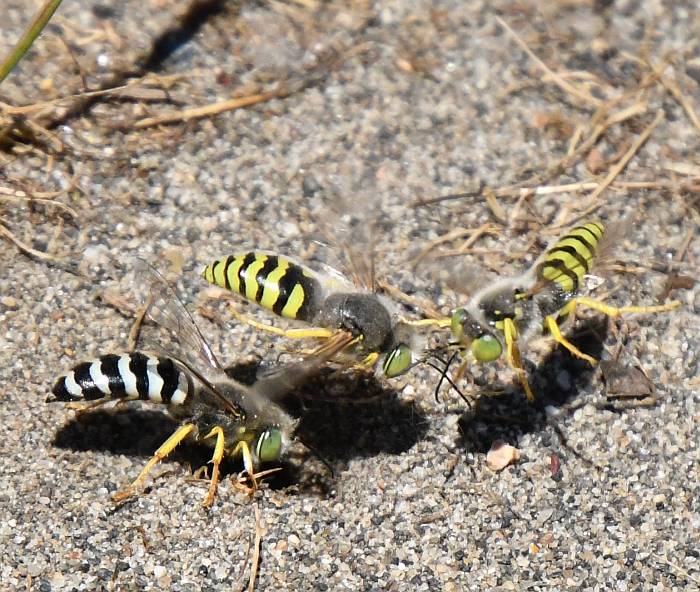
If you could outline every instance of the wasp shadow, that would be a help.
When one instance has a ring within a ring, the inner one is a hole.
[[[588,362],[575,357],[563,347],[557,346],[537,365],[525,363],[528,379],[535,395],[534,403],[528,402],[521,388],[516,383],[515,388],[497,396],[481,396],[476,406],[463,414],[459,421],[460,443],[467,450],[482,453],[487,453],[493,442],[498,439],[513,443],[517,442],[524,434],[544,432],[551,423],[545,410],[546,407],[561,407],[568,404],[590,385],[596,373]],[[579,350],[599,360],[608,331],[608,318],[596,316],[577,323],[574,334],[567,337]],[[562,438],[557,426],[553,426]]]
[[[128,456],[150,458],[155,451],[180,425],[165,413],[144,408],[137,403],[119,407],[80,412],[57,431],[52,444],[58,448],[72,450],[78,452],[101,451]],[[205,445],[186,441],[177,447],[167,458],[196,468],[207,463],[211,457],[211,449]]]
[[[427,431],[427,418],[412,403],[400,399],[395,390],[384,384],[372,375],[359,372],[341,372],[329,367],[322,369],[306,379],[279,402],[289,413],[300,419],[296,434],[300,440],[328,458],[345,461],[358,457],[373,456],[380,453],[399,454],[407,450],[424,437]],[[248,385],[253,384],[263,368],[258,360],[234,365],[226,369],[227,374],[236,380]]]
[[[52,443],[58,448],[72,450],[77,452],[100,451],[134,457],[150,458],[158,447],[176,430],[180,424],[164,413],[138,407],[124,406],[119,408],[93,410],[81,413],[66,423],[56,434]],[[191,473],[207,465],[212,458],[212,448],[205,443],[190,441],[185,441],[167,456],[167,462],[175,462],[189,467]],[[220,465],[221,478],[240,473],[244,468],[241,458],[225,458]],[[293,473],[290,463],[282,462],[282,474]],[[278,487],[284,487],[290,479],[286,477],[282,480],[274,480]]]
[[[352,458],[375,456],[382,453],[399,454],[407,450],[426,435],[428,424],[426,416],[411,403],[399,399],[395,390],[385,386],[372,375],[334,371],[326,367],[307,379],[278,403],[300,420],[295,436],[310,451],[334,471],[342,469]],[[128,403],[114,408],[100,408],[79,413],[58,430],[53,441],[55,447],[77,451],[103,451],[130,456],[151,457],[156,450],[180,425],[163,412],[147,408],[143,403]],[[304,465],[284,459],[271,466],[281,469],[266,480],[271,488],[278,489],[303,482],[315,489],[327,492],[329,485],[317,474],[309,475]],[[213,450],[205,444],[188,441],[181,444],[167,458],[195,468],[207,465]],[[261,370],[260,361],[250,361],[227,368],[227,375],[242,383],[253,384]],[[227,459],[221,465],[222,477],[243,470],[241,459]],[[317,462],[310,472],[318,473]]]
[[[411,403],[400,399],[395,390],[385,385],[372,375],[358,372],[340,372],[329,367],[321,370],[305,380],[279,402],[292,416],[299,418],[299,423],[296,433],[298,440],[334,471],[343,469],[353,458],[372,457],[382,453],[399,454],[406,451],[427,435],[428,423],[426,415]],[[246,384],[253,384],[262,369],[259,361],[252,361],[226,368],[230,377]],[[271,482],[273,488],[277,482],[291,484],[301,477],[302,467],[282,463],[283,469]]]

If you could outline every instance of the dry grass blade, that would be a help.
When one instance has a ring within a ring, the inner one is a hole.
[[[578,220],[587,216],[599,208],[602,204],[602,200],[598,199],[604,190],[608,188],[642,146],[648,139],[653,131],[664,117],[663,109],[659,109],[656,114],[653,120],[637,138],[632,145],[619,160],[610,170],[600,185],[587,196],[586,202],[594,202],[584,210],[578,213],[572,218],[566,218],[569,212],[569,208],[563,208],[561,213],[551,229],[557,229],[569,226]]]
[[[78,217],[77,212],[68,206],[60,202],[50,199],[33,197],[25,195],[24,192],[19,192],[15,191],[10,194],[11,190],[0,187],[0,201],[15,203],[42,204],[42,205],[54,207],[61,210],[76,220]]]
[[[21,106],[15,106],[0,102],[0,108],[4,114],[11,116],[31,114],[35,112],[54,107],[64,102],[79,99],[91,98],[115,95],[119,97],[132,97],[138,100],[159,100],[165,100],[167,97],[162,90],[155,88],[151,89],[142,85],[147,79],[145,77],[133,80],[126,84],[95,91],[89,91],[67,95],[50,100]],[[149,91],[158,92],[157,96],[143,95]]]
[[[493,195],[497,197],[526,197],[533,194],[538,195],[540,190],[537,186],[542,184],[568,169],[578,160],[588,153],[591,148],[596,144],[609,128],[613,126],[645,113],[648,105],[643,101],[638,101],[629,106],[614,112],[610,113],[611,109],[620,102],[621,98],[616,98],[602,105],[592,117],[590,125],[591,131],[584,141],[575,147],[572,142],[566,155],[541,173],[538,173],[523,181],[518,185],[511,185],[493,190]],[[446,199],[458,199],[462,197],[472,196],[474,194],[457,194],[431,200],[431,202],[442,201]],[[576,144],[584,133],[583,128],[577,135]],[[588,188],[596,189],[599,184],[595,183]],[[484,192],[482,187],[479,193]],[[426,205],[420,203],[416,205]]]
[[[624,169],[631,159],[647,140],[655,128],[660,123],[664,116],[663,110],[659,109],[650,125],[638,136],[634,143],[611,170],[601,184],[589,195],[589,199],[593,200],[598,198],[603,191],[608,187],[619,174]]]
[[[511,37],[530,58],[537,64],[539,68],[559,86],[564,91],[570,95],[591,105],[596,108],[602,105],[603,101],[576,87],[567,81],[552,70],[539,58],[536,55],[518,35],[504,20],[497,16],[496,20],[508,33]]]
[[[282,83],[276,88],[270,91],[223,101],[199,107],[189,108],[180,111],[142,119],[135,122],[132,127],[136,129],[141,129],[158,125],[203,118],[217,115],[227,111],[231,111],[251,106],[278,98],[285,98],[295,92],[304,88],[304,84],[297,84],[292,86]]]
[[[441,244],[453,241],[465,237],[469,237],[466,242],[467,248],[472,245],[484,234],[497,234],[499,231],[498,227],[490,224],[486,224],[479,227],[470,229],[462,228],[454,229],[444,234],[429,242],[414,259],[411,263],[412,268],[416,268],[430,253],[434,249]]]
[[[700,119],[694,109],[690,101],[681,91],[676,81],[675,80],[671,80],[659,74],[659,82],[683,108],[694,127],[700,134]]]
[[[253,504],[255,515],[255,537],[253,549],[253,555],[251,561],[251,571],[248,586],[248,592],[253,592],[255,588],[255,583],[259,568],[263,530],[261,523],[261,515],[257,501]]]
[[[417,309],[427,318],[437,319],[443,317],[439,310],[434,307],[431,303],[423,299],[416,298],[405,293],[396,287],[389,284],[379,279],[378,283],[378,287],[388,294],[393,298],[405,303]]]
[[[0,234],[11,242],[22,252],[27,255],[43,261],[48,261],[61,264],[62,260],[48,253],[34,249],[20,240],[8,229],[2,224],[0,224]]]
[[[700,165],[692,164],[693,163],[677,162],[669,161],[662,163],[662,168],[666,170],[680,175],[689,176],[695,176],[700,177]]]

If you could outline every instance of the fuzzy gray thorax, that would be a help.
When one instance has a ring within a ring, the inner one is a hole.
[[[393,326],[392,315],[376,294],[369,293],[337,293],[329,295],[325,300],[319,312],[314,319],[314,323],[324,327],[346,330],[355,336],[362,336],[361,349],[368,352],[387,351],[393,344]]]

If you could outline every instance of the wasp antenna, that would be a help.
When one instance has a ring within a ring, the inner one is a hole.
[[[456,350],[450,357],[447,362],[446,362],[435,356],[433,356],[444,364],[444,368],[440,368],[436,365],[428,361],[425,362],[433,368],[441,373],[440,379],[436,387],[434,394],[436,402],[439,402],[439,393],[443,383],[443,381],[447,380],[453,390],[455,390],[466,403],[470,405],[470,403],[462,391],[457,386],[454,382],[448,375],[449,369],[455,359],[460,354],[459,350]]]
[[[301,444],[311,452],[317,458],[321,461],[328,470],[331,476],[331,480],[335,480],[335,473],[333,468],[327,460],[321,455],[317,449],[298,437],[295,437],[295,441],[299,442]]]

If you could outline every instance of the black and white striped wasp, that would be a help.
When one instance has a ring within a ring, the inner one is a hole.
[[[149,472],[179,444],[188,438],[214,446],[212,475],[203,506],[208,507],[213,503],[219,479],[221,461],[227,457],[242,457],[245,477],[256,487],[256,468],[259,464],[278,461],[292,442],[298,422],[274,401],[289,392],[335,354],[337,350],[328,350],[297,363],[285,365],[259,379],[251,386],[243,385],[228,376],[178,296],[162,275],[142,260],[136,262],[136,280],[150,286],[144,313],[155,323],[170,332],[177,347],[166,351],[157,346],[152,349],[105,355],[78,365],[57,380],[52,390],[55,400],[103,402],[137,400],[167,405],[167,412],[180,423],[179,427],[157,450],[138,476],[131,484],[114,495],[115,501],[121,502],[135,495],[143,485]]]

